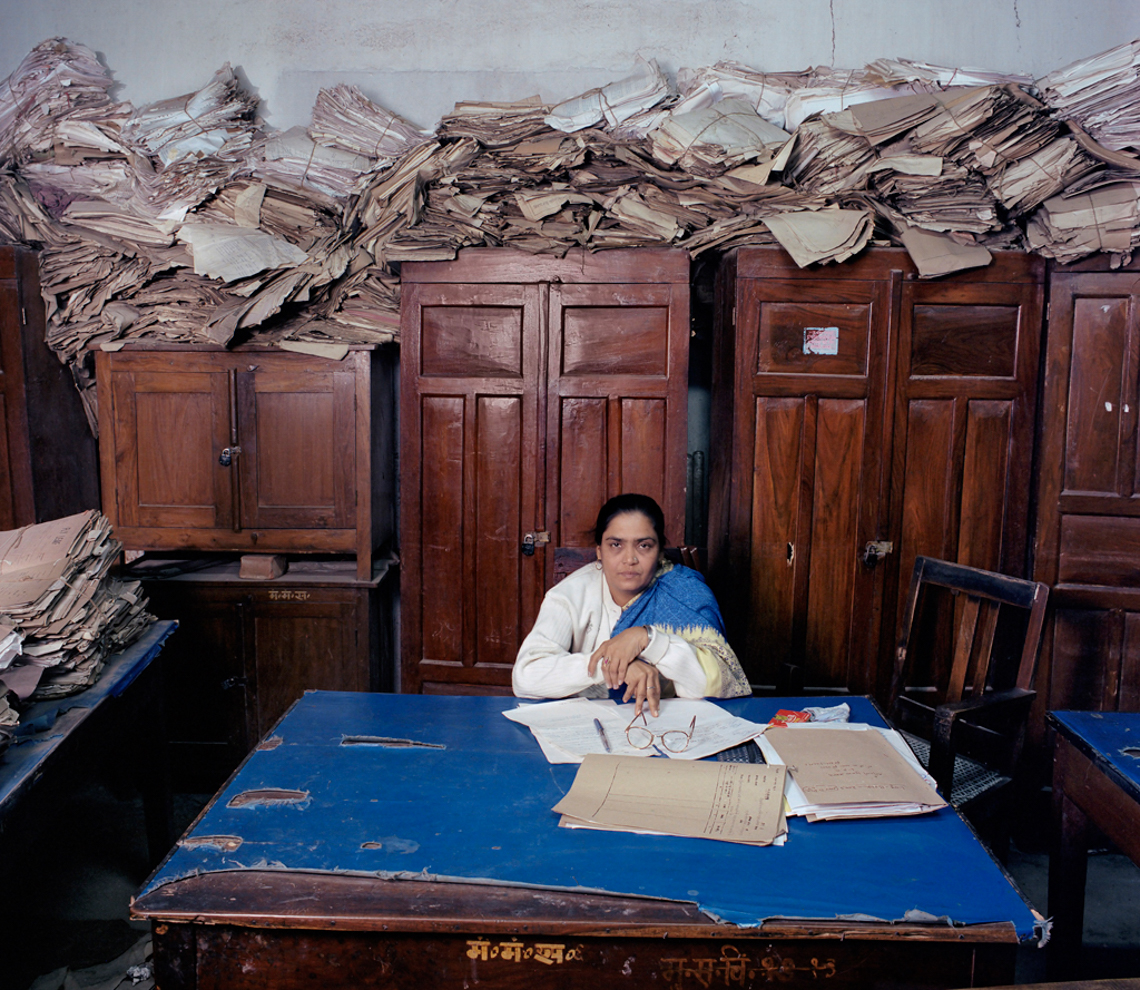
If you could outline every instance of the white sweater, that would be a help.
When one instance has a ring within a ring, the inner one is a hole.
[[[514,695],[528,698],[561,698],[573,696],[604,698],[608,696],[600,663],[591,678],[588,673],[589,659],[595,649],[609,638],[623,610],[613,599],[600,567],[592,562],[572,573],[546,593],[534,626],[521,645],[513,670],[512,679]],[[678,697],[698,698],[706,696],[708,679],[693,647],[680,637],[650,626],[650,643],[640,658],[656,666],[663,678],[671,682]]]

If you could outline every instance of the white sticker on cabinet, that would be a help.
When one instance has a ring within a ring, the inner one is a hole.
[[[803,354],[838,355],[839,331],[837,326],[829,327],[804,327]]]

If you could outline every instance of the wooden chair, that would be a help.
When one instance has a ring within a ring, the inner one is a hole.
[[[553,583],[557,583],[574,571],[586,564],[596,560],[596,547],[567,547],[561,546],[554,549],[554,568]],[[665,547],[665,556],[675,564],[680,564],[701,571],[699,548],[693,546]]]
[[[1048,595],[1047,585],[919,555],[915,563],[898,645],[890,701],[891,718],[939,785],[945,799],[975,820],[992,815],[1006,797],[1022,747],[1027,719],[1036,693],[1032,687]],[[1003,815],[994,848],[1002,856],[1008,837],[1008,815]]]

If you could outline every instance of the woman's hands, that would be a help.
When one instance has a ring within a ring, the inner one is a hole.
[[[634,626],[603,642],[591,655],[588,666],[588,674],[593,677],[600,664],[606,685],[610,689],[626,684],[626,691],[622,701],[635,700],[635,715],[640,713],[647,702],[652,716],[659,716],[660,694],[660,678],[657,670],[653,665],[638,659],[649,643],[648,627]]]

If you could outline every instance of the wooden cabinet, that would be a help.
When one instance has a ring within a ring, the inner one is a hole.
[[[1140,706],[1140,460],[1138,456],[1137,412],[1140,405],[1140,266],[1111,273],[1102,258],[1052,271],[1043,396],[1034,577],[1051,585],[1051,620],[1047,625],[1039,670],[1038,731],[1045,709],[1135,710]]]
[[[0,530],[7,530],[99,507],[99,482],[96,444],[70,372],[45,344],[45,315],[39,288],[37,256],[21,247],[0,246]]]
[[[798,667],[809,689],[883,694],[888,686],[893,644],[914,559],[919,553],[1016,575],[1025,574],[1030,478],[1043,279],[1041,259],[1019,254],[999,254],[990,266],[937,281],[919,281],[905,252],[879,248],[844,266],[801,270],[778,248],[741,249],[726,259],[718,278],[710,484],[710,582],[720,598],[731,640],[753,684],[773,684],[786,661]]]
[[[351,561],[298,561],[281,577],[266,582],[238,578],[238,563],[223,563],[177,576],[144,579],[150,610],[160,617],[178,619],[179,627],[162,654],[173,774],[180,788],[211,791],[218,787],[252,747],[305,690],[376,691],[393,689],[391,602],[386,560],[368,581],[359,580]],[[154,559],[145,565],[153,571],[165,563]]]
[[[497,249],[464,250],[455,262],[404,264],[402,271],[401,439],[402,691],[509,693],[511,665],[553,573],[552,546],[589,546],[597,510],[608,497],[626,491],[643,491],[662,503],[670,538],[681,539],[684,527],[689,315],[688,259],[684,252],[662,249],[571,254],[562,259]]]
[[[262,348],[213,349],[164,347],[96,353],[104,508],[125,548],[145,550],[240,550],[250,552],[327,552],[356,554],[359,577],[371,575],[373,553],[394,536],[394,359],[390,350],[353,349],[340,361]]]

